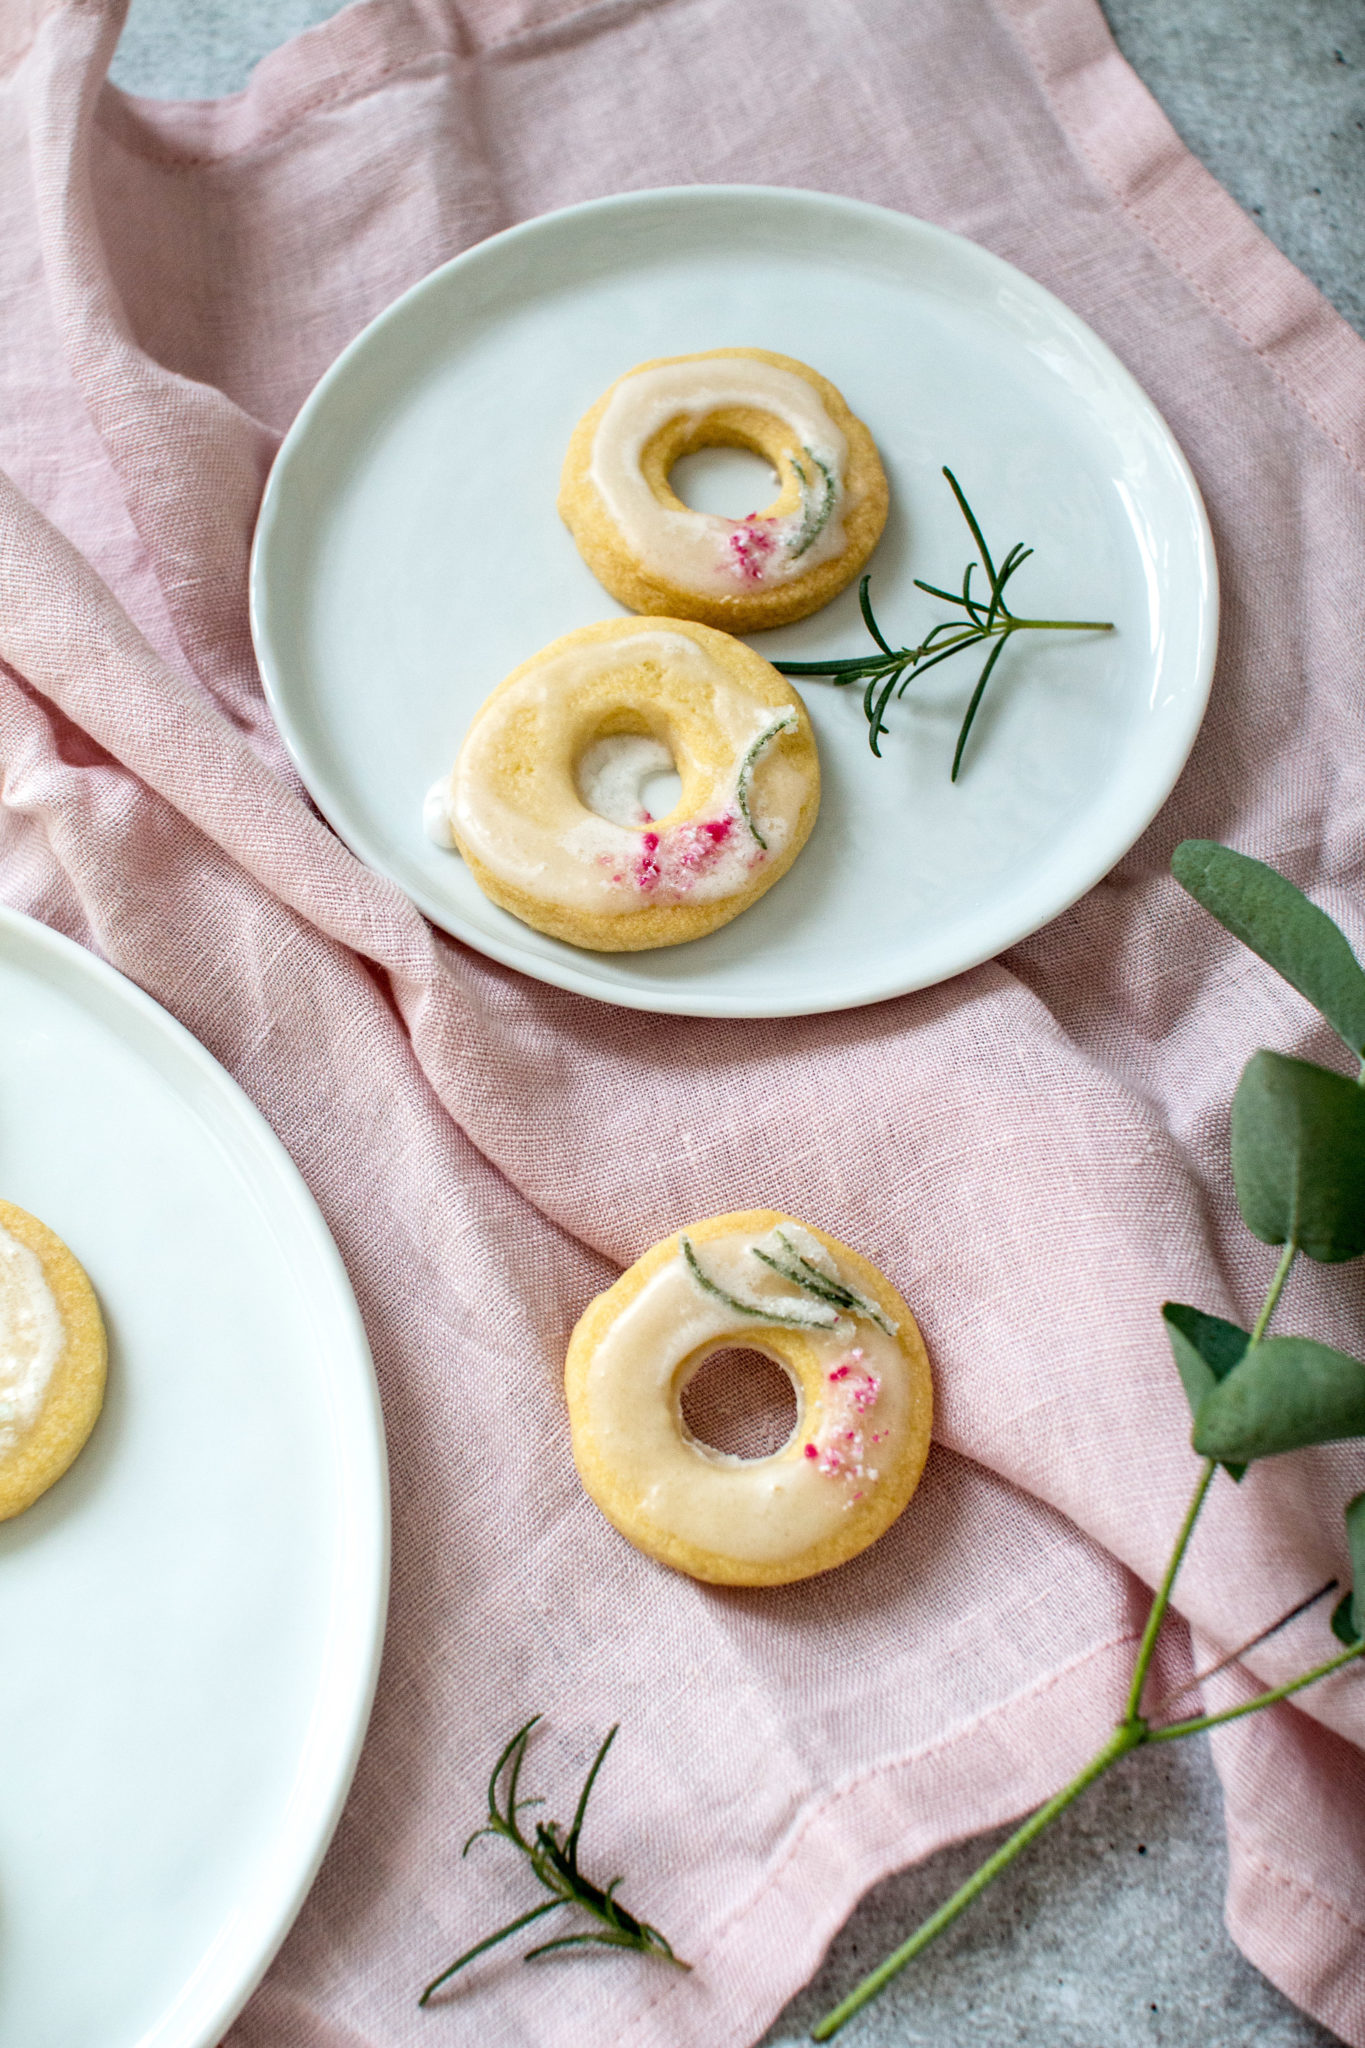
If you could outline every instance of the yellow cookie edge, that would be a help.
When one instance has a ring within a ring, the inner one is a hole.
[[[635,1548],[679,1573],[706,1583],[739,1587],[775,1586],[797,1582],[843,1565],[880,1538],[904,1510],[919,1484],[929,1451],[933,1418],[932,1372],[922,1337],[912,1310],[882,1272],[860,1254],[815,1226],[803,1224],[856,1278],[857,1286],[899,1326],[896,1339],[909,1365],[914,1412],[901,1457],[865,1503],[851,1508],[840,1531],[792,1559],[765,1565],[744,1563],[678,1538],[646,1530],[626,1506],[585,1425],[588,1374],[595,1351],[613,1322],[659,1269],[677,1255],[683,1233],[696,1245],[741,1230],[760,1236],[784,1221],[800,1221],[787,1211],[763,1209],[729,1213],[688,1224],[647,1251],[586,1308],[573,1330],[565,1360],[565,1387],[575,1464],[586,1492],[603,1515]],[[753,1336],[780,1354],[794,1335],[787,1328],[755,1326]],[[789,1452],[794,1462],[802,1453],[795,1442]]]
[[[558,509],[588,567],[612,596],[638,613],[691,620],[737,633],[769,629],[805,617],[827,604],[859,574],[882,535],[889,507],[889,488],[873,436],[832,383],[799,359],[757,348],[735,347],[655,359],[637,364],[617,378],[579,422],[570,438],[561,477]],[[700,596],[648,571],[628,552],[589,475],[592,445],[598,422],[623,379],[658,367],[728,357],[751,358],[798,375],[816,389],[826,409],[847,438],[849,453],[845,482],[850,502],[844,521],[845,544],[840,552],[798,577],[768,591],[713,598]]]
[[[701,646],[761,702],[796,714],[798,730],[780,735],[770,750],[800,762],[809,787],[786,847],[764,863],[746,889],[708,904],[661,904],[608,915],[551,905],[495,875],[471,850],[452,823],[453,836],[468,869],[485,896],[533,929],[590,952],[639,951],[686,943],[721,928],[748,909],[786,874],[803,848],[816,822],[820,800],[820,766],[813,729],[804,702],[787,680],[760,655],[726,633],[689,619],[659,618],[658,628],[677,631]],[[542,648],[503,679],[481,707],[470,729],[495,701],[544,660],[572,647],[628,637],[640,631],[638,618],[616,618],[578,628]]]
[[[66,1472],[86,1443],[102,1407],[107,1377],[107,1339],[103,1320],[90,1279],[67,1245],[43,1222],[18,1206],[0,1200],[0,1225],[38,1257],[62,1319],[67,1339],[55,1363],[42,1408],[33,1427],[9,1454],[0,1458],[0,1522],[26,1510]]]

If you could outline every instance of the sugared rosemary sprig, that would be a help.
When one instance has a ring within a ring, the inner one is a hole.
[[[790,552],[790,559],[795,560],[808,551],[825,528],[832,511],[837,493],[835,479],[828,466],[808,447],[803,447],[803,451],[822,478],[821,502],[815,503],[812,483],[800,463],[793,458],[792,467],[800,483],[802,499],[802,522],[796,541]]]
[[[737,804],[749,833],[761,849],[767,850],[768,842],[760,833],[750,810],[749,797],[753,773],[760,756],[771,742],[782,733],[797,730],[798,722],[795,712],[787,712],[772,723],[752,742],[741,762],[737,780]]]
[[[989,589],[988,597],[974,597],[971,582],[978,562],[968,562],[959,595],[915,578],[915,588],[958,608],[963,615],[934,625],[919,646],[893,648],[876,621],[869,598],[870,576],[864,575],[858,588],[862,617],[879,650],[877,654],[823,661],[778,661],[773,664],[785,675],[823,678],[838,688],[858,681],[864,684],[863,707],[868,721],[871,752],[880,758],[880,737],[887,729],[886,714],[893,697],[902,697],[912,677],[974,646],[990,647],[960,728],[949,779],[957,781],[967,740],[995,665],[1013,634],[1023,630],[1112,632],[1113,622],[1025,618],[1011,612],[1004,595],[1008,582],[1034,551],[1016,542],[997,567],[977,521],[953,472],[945,466],[943,471],[975,543]]]
[[[889,1319],[876,1303],[824,1272],[798,1251],[789,1238],[779,1229],[774,1233],[786,1257],[780,1260],[754,1245],[752,1254],[782,1278],[842,1311],[870,1320],[889,1336],[896,1336],[898,1325]]]
[[[779,1297],[766,1302],[748,1301],[725,1290],[703,1270],[689,1237],[684,1232],[679,1241],[684,1261],[693,1279],[703,1291],[719,1300],[733,1311],[769,1325],[808,1329],[814,1328],[833,1329],[839,1321],[839,1310],[825,1302],[784,1301]],[[798,1281],[809,1292],[813,1292],[806,1283]]]
[[[537,1799],[518,1799],[518,1783],[530,1734],[542,1717],[537,1714],[517,1731],[497,1760],[488,1785],[488,1820],[465,1841],[463,1855],[481,1835],[502,1836],[526,1857],[537,1879],[552,1896],[460,1955],[426,1986],[417,2003],[425,2007],[435,1992],[470,1961],[534,1921],[564,1906],[577,1906],[599,1924],[598,1928],[563,1936],[531,1949],[524,1960],[588,1944],[636,1951],[686,1969],[691,1967],[680,1959],[660,1931],[632,1915],[614,1896],[622,1878],[615,1878],[603,1889],[586,1877],[578,1863],[579,1841],[592,1788],[618,1730],[613,1725],[598,1751],[585,1780],[568,1833],[557,1822],[537,1822],[532,1839],[523,1832],[518,1815],[528,1807],[543,1803]]]

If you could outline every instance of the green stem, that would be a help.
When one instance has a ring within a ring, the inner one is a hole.
[[[1276,1308],[1299,1248],[1292,1236],[1286,1243],[1261,1311],[1251,1333],[1250,1344],[1255,1345],[1262,1339]]]
[[[1049,630],[1114,631],[1113,622],[1103,622],[1080,620],[1063,620],[1020,618],[1011,616],[1006,630],[1029,629]]]
[[[1285,1699],[1365,1654],[1365,1641],[1352,1646],[1333,1658],[1281,1686],[1258,1695],[1236,1707],[1149,1731],[1144,1739],[1154,1742],[1177,1739],[1222,1725]]]
[[[1208,1460],[1205,1465],[1179,1532],[1162,1581],[1155,1595],[1139,1647],[1124,1716],[1125,1723],[1135,1723],[1138,1717],[1142,1696],[1160,1628],[1168,1608],[1176,1577],[1192,1536],[1195,1523],[1217,1468],[1216,1461]]]
[[[1217,1468],[1217,1461],[1209,1460],[1206,1464],[1179,1533],[1163,1579],[1154,1599],[1139,1648],[1124,1718],[1130,1721],[1137,1717],[1160,1629],[1169,1605],[1175,1581],[1193,1533],[1194,1526]],[[1276,1308],[1298,1250],[1296,1242],[1292,1238],[1286,1243],[1251,1335],[1250,1346],[1258,1343],[1264,1335]]]
[[[1142,1724],[1120,1723],[1102,1749],[1067,1786],[1041,1807],[995,1852],[960,1889],[812,2030],[812,2039],[820,2043],[831,2038],[944,1929],[1071,1803],[1118,1760],[1143,1741]]]
[[[425,2007],[435,1991],[472,1960],[528,1925],[569,1901],[563,1898],[556,1898],[538,1906],[466,1951],[427,1985],[417,2000],[419,2007]]]
[[[812,2030],[812,2040],[825,2042],[882,1990],[888,1982],[955,1920],[980,1894],[1061,1812],[1119,1759],[1151,1741],[1170,1740],[1220,1725],[1288,1697],[1365,1653],[1365,1641],[1284,1685],[1230,1710],[1153,1730],[1140,1714],[1143,1692],[1174,1585],[1218,1464],[1213,1459],[1205,1463],[1150,1610],[1139,1646],[1124,1715],[1105,1745],[1077,1777],[1034,1813],[976,1872],[963,1886]],[[1251,1345],[1260,1341],[1269,1325],[1299,1249],[1292,1237],[1286,1244],[1251,1335]],[[1022,625],[1066,623],[1019,621]]]

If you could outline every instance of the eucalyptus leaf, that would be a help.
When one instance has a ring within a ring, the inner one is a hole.
[[[1345,1644],[1352,1645],[1365,1638],[1365,1491],[1352,1499],[1344,1512],[1352,1566],[1353,1590],[1339,1602],[1332,1616],[1332,1630]]]
[[[1184,1304],[1168,1302],[1161,1309],[1171,1347],[1192,1414],[1197,1417],[1204,1398],[1239,1362],[1251,1341],[1249,1333],[1232,1323]],[[1239,1481],[1246,1469],[1242,1463],[1227,1465],[1230,1476]]]
[[[1266,1339],[1248,1348],[1240,1363],[1208,1392],[1197,1411],[1193,1440],[1195,1450],[1205,1457],[1243,1463],[1306,1446],[1365,1434],[1365,1363],[1308,1338],[1287,1336]]]
[[[1286,878],[1262,862],[1211,841],[1189,840],[1178,846],[1171,862],[1175,878],[1205,909],[1311,1002],[1358,1056],[1365,1056],[1365,973],[1345,935],[1332,919]]]
[[[1365,1252],[1365,1090],[1348,1077],[1263,1049],[1247,1063],[1234,1098],[1232,1113],[1232,1167],[1238,1203],[1247,1226],[1262,1242],[1279,1245],[1291,1239],[1312,1258],[1326,1263],[1352,1259]]]

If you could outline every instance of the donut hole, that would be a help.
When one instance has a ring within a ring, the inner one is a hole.
[[[741,521],[768,505],[778,494],[781,480],[767,459],[751,449],[731,444],[714,444],[679,457],[668,476],[669,488],[682,504],[695,512]]]
[[[756,407],[719,407],[701,417],[678,415],[656,432],[641,453],[641,475],[663,507],[742,521],[754,516],[766,518],[790,513],[800,505],[800,490],[792,460],[800,451],[791,429],[779,418]]]
[[[750,1348],[729,1347],[710,1353],[692,1374],[681,1391],[680,1408],[685,1433],[701,1446],[748,1461],[773,1456],[788,1443],[799,1425],[799,1405],[795,1386],[788,1371],[769,1355]]]
[[[656,735],[633,730],[599,735],[585,747],[575,763],[575,781],[579,796],[587,809],[611,823],[632,827],[657,821],[671,812],[680,801],[683,784],[668,745]]]

